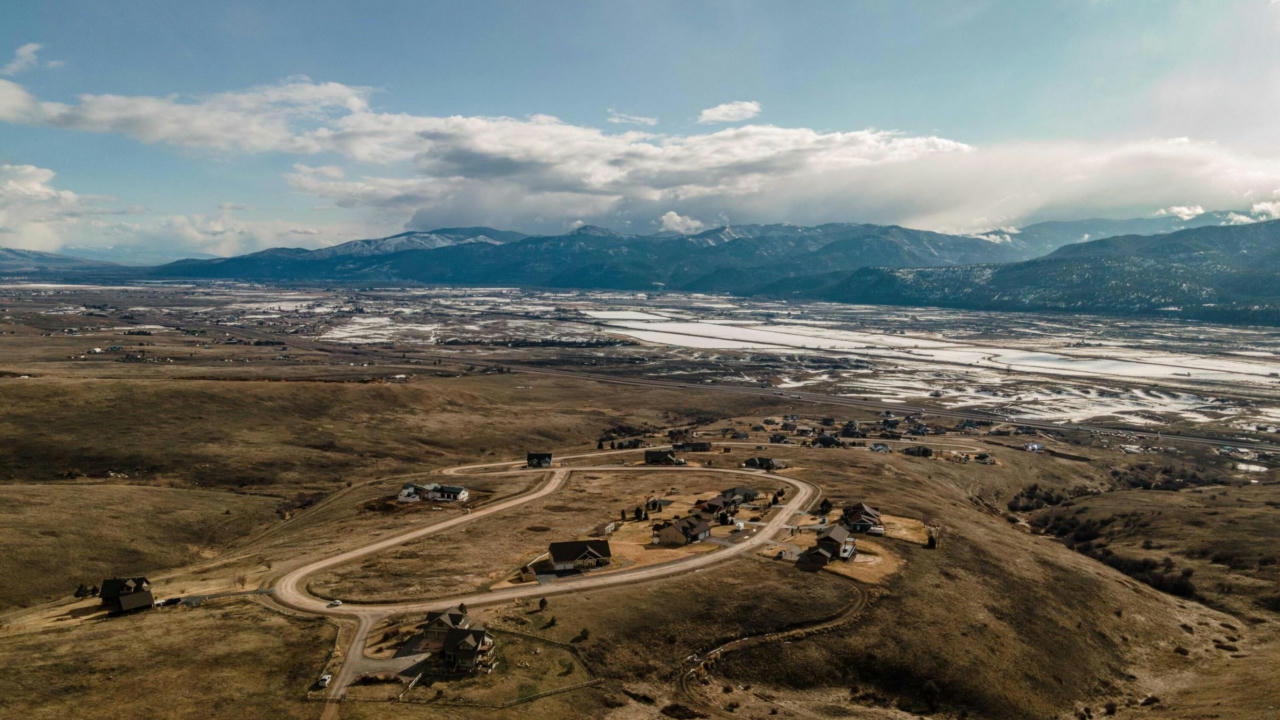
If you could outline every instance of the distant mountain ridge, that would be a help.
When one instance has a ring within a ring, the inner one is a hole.
[[[744,292],[778,277],[810,274],[816,270],[851,269],[873,265],[903,267],[1020,260],[1017,249],[985,239],[890,226],[839,223],[816,226],[750,225],[716,228],[690,235],[671,233],[628,235],[597,226],[583,226],[563,235],[526,236],[482,227],[403,234],[375,240],[362,240],[313,251],[279,248],[231,258],[177,262],[151,269],[150,276],[158,278],[234,278],[260,281],[301,282],[321,280],[463,284],[517,284],[526,286],[637,289],[666,288]]]
[[[115,264],[52,253],[38,251],[6,248],[0,247],[0,273],[13,275],[24,274],[35,274],[73,270],[83,270],[117,268]]]
[[[1162,314],[1177,317],[1280,325],[1280,224],[1279,220],[1240,225],[1198,227],[1156,236],[1129,235],[1067,245],[1042,258],[1017,263],[956,266],[941,268],[864,268],[848,273],[834,272],[797,281],[784,280],[760,290],[765,295],[857,303],[945,306],[972,309],[1041,311],[1046,310],[1117,314]]]
[[[530,235],[484,227],[448,228],[353,241],[322,249],[274,248],[231,258],[188,259],[146,268],[111,265],[33,251],[0,250],[0,273],[68,279],[183,280],[218,279],[284,284],[316,283],[482,285],[629,290],[662,289],[874,304],[927,305],[999,310],[1054,310],[1118,314],[1160,314],[1280,325],[1280,221],[1243,223],[1241,213],[1202,213],[1196,216],[1038,223],[1015,232],[999,231],[977,235],[952,235],[889,225],[842,223],[807,226],[785,224],[725,226],[690,234],[668,232],[634,236],[590,224],[560,235]],[[1144,230],[1186,224],[1196,226],[1162,234],[1134,233],[1077,243],[1069,240],[1117,228]],[[1051,248],[1050,252],[1037,257],[1035,248]]]
[[[1007,242],[1025,251],[1029,258],[1042,256],[1066,245],[1104,238],[1126,235],[1160,235],[1192,228],[1238,224],[1242,221],[1256,221],[1266,218],[1254,217],[1243,211],[1215,211],[1179,214],[1167,212],[1152,217],[1119,219],[1090,219],[1067,221],[1049,221],[1030,224],[1022,227],[991,230],[979,235],[998,242]]]
[[[471,243],[504,244],[528,237],[522,233],[483,227],[445,228],[430,231],[410,231],[382,238],[356,240],[312,251],[312,258],[326,258],[343,256],[362,257],[412,250],[431,250],[454,245]]]

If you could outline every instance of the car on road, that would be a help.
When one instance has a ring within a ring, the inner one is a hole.
[[[332,680],[332,674],[324,674],[318,679],[317,684],[318,688],[322,689],[327,688]]]
[[[334,599],[328,603],[327,607],[331,608],[338,607],[342,606],[342,600]]]
[[[866,531],[866,535],[879,536],[885,536],[885,528],[880,525],[875,525],[870,527]]]

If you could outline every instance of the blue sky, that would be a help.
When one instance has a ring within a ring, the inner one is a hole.
[[[275,245],[315,246],[413,228],[484,224],[551,233],[585,221],[640,233],[744,222],[872,221],[963,232],[1047,218],[1149,214],[1169,206],[1278,212],[1280,140],[1271,121],[1280,111],[1280,9],[1275,2],[1114,2],[627,3],[623,2],[397,3],[24,3],[6,12],[0,42],[0,245],[51,250],[78,245],[133,245],[225,254]]]

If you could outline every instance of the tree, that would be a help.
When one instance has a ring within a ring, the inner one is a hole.
[[[601,439],[602,440],[598,440],[597,446],[597,450],[603,450],[604,448],[603,440]]]
[[[466,614],[467,612],[467,608],[465,604],[463,603],[459,603],[458,608],[458,609],[461,613]]]
[[[621,521],[625,522],[627,518],[627,512],[624,508],[620,512],[620,517]]]
[[[643,510],[640,506],[636,506],[633,512],[634,519],[638,521],[642,519],[643,514]]]
[[[548,600],[544,597],[540,598],[538,606],[539,606],[539,611],[545,611],[548,605]]]
[[[649,512],[647,510],[643,513],[643,517],[642,519],[647,522],[650,518],[649,517]]]
[[[819,511],[821,515],[826,515],[830,513],[833,508],[831,501],[827,498],[823,498],[823,499],[819,506]]]

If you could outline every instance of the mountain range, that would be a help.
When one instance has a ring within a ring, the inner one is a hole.
[[[0,273],[42,277],[149,280],[225,279],[277,283],[508,285],[535,287],[634,290],[663,289],[879,304],[930,305],[983,309],[1156,314],[1280,324],[1280,222],[1242,222],[1241,212],[1130,219],[1048,222],[972,235],[945,234],[894,226],[842,223],[807,226],[785,224],[726,226],[695,233],[622,234],[595,225],[558,235],[532,235],[483,227],[444,228],[348,242],[322,249],[276,248],[231,258],[188,259],[150,267],[130,267],[31,251],[0,250]]]

